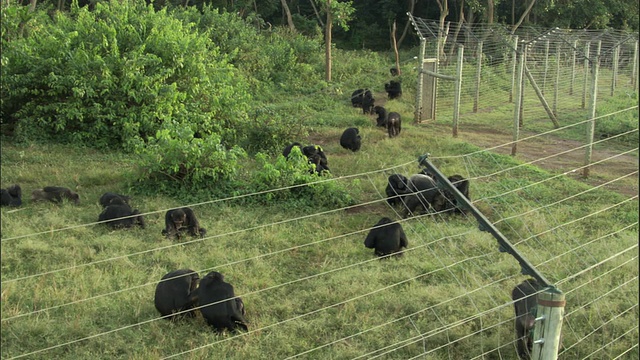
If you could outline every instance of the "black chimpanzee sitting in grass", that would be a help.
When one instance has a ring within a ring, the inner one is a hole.
[[[187,206],[182,208],[174,209],[167,211],[165,218],[165,229],[162,230],[162,234],[170,238],[180,238],[185,231],[194,237],[204,237],[206,234],[206,230],[200,226],[193,210]]]
[[[392,255],[401,256],[403,253],[401,249],[408,247],[408,240],[400,224],[387,217],[383,217],[378,221],[370,231],[365,239],[364,244],[367,248],[375,248],[375,255],[382,257],[390,256]]]
[[[38,201],[50,201],[55,203],[60,204],[65,200],[72,201],[75,205],[79,204],[79,195],[76,193],[65,187],[51,186],[46,186],[45,188],[33,190],[31,200],[35,202]]]
[[[20,186],[17,184],[11,186],[6,189],[0,189],[0,206],[9,206],[16,207],[22,204],[21,196],[22,194]]]
[[[145,224],[144,219],[140,212],[136,209],[132,209],[121,197],[113,197],[108,206],[106,206],[100,215],[98,220],[105,223],[108,226],[114,229],[121,228],[129,228],[137,225],[145,229]]]
[[[517,344],[517,351],[520,359],[530,359],[533,343],[533,331],[535,324],[537,309],[537,297],[536,293],[542,288],[535,279],[527,279],[515,287],[512,291],[512,300],[514,300],[515,317],[515,325]]]
[[[111,192],[106,192],[100,197],[99,202],[102,207],[105,208],[109,205],[114,201],[115,204],[120,203],[120,200],[125,203],[128,204],[130,199],[130,197],[128,196],[115,193]]]
[[[197,301],[197,287],[200,279],[198,274],[194,271],[190,269],[180,269],[168,273],[162,277],[160,282],[156,286],[154,302],[156,308],[162,316],[169,320],[184,317],[195,317],[196,310],[191,310],[196,307]]]
[[[391,80],[390,82],[385,84],[384,86],[387,93],[389,99],[394,99],[399,98],[402,94],[401,83],[398,81]]]
[[[345,130],[341,136],[340,141],[340,145],[344,148],[355,152],[359,150],[361,146],[361,137],[359,134],[359,129],[354,127]]]
[[[224,281],[224,277],[220,272],[212,271],[201,280],[198,290],[198,305],[203,316],[207,323],[218,332],[222,332],[226,329],[230,331],[234,331],[238,329],[248,330],[248,324],[244,316],[244,304],[236,298],[233,286]]]

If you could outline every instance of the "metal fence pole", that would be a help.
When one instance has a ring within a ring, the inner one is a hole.
[[[423,104],[422,103],[424,80],[425,74],[423,73],[424,63],[424,59],[426,52],[426,40],[421,38],[420,50],[420,54],[418,60],[419,62],[418,67],[418,77],[416,93],[416,106],[414,114],[414,122],[416,123],[420,122],[422,115]]]
[[[576,51],[578,43],[576,39],[573,44],[572,54],[571,69],[571,78],[569,91],[569,95],[573,95],[574,89],[576,65]]]
[[[511,84],[509,96],[509,102],[512,102],[514,93],[516,77],[517,58],[518,56],[517,51],[514,51],[512,55],[512,71]],[[513,48],[516,49],[518,48],[518,35],[514,36],[514,43]]]
[[[638,41],[635,42],[633,58],[631,79],[631,80],[633,87],[633,91],[636,91],[637,87],[638,79],[637,80],[638,72]]]
[[[588,82],[589,66],[590,46],[590,42],[585,43],[585,56],[583,68],[584,74],[583,88],[582,99],[582,108],[586,108],[587,92]]]
[[[457,72],[456,70],[457,77],[455,81],[454,92],[454,100],[453,105],[454,109],[453,120],[453,137],[457,137],[458,133],[458,126],[460,101],[461,95],[462,76],[463,54],[464,46],[459,44],[458,49]]]
[[[513,139],[511,154],[512,156],[516,156],[517,146],[517,142],[519,138],[520,120],[521,106],[523,83],[523,77],[524,63],[523,54],[516,58],[520,59],[519,60],[518,65],[518,74],[516,86],[516,97],[514,109]]]
[[[618,69],[619,57],[620,45],[617,45],[614,50],[613,54],[612,73],[611,91],[610,95],[613,97],[616,86],[618,75]]]
[[[591,103],[590,101],[590,121],[587,122],[587,140],[588,146],[586,147],[585,162],[583,170],[583,177],[588,178],[589,174],[592,154],[595,129],[596,106],[596,102],[598,87],[598,75],[600,59],[601,43],[600,39],[597,43],[597,50],[592,62],[593,67],[592,72]]]
[[[545,42],[544,64],[544,70],[542,82],[542,86],[541,90],[543,95],[545,94],[546,86],[546,82],[548,70],[549,55],[549,51],[550,41],[547,39]]]
[[[556,46],[556,74],[554,86],[554,97],[553,101],[552,110],[553,114],[557,116],[557,110],[558,96],[559,90],[560,68],[560,46],[559,42]]]
[[[483,54],[483,40],[478,43],[477,55],[476,57],[477,63],[475,83],[475,92],[473,108],[473,112],[477,114],[478,108],[479,96],[480,90],[481,74]]]

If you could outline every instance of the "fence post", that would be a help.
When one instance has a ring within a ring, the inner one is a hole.
[[[520,93],[521,91],[520,100],[520,111],[518,117],[518,119],[519,127],[523,127],[524,123],[523,117],[524,113],[524,107],[525,85],[525,81],[524,76],[520,85]],[[523,70],[526,66],[528,54],[528,45],[524,44],[523,48],[522,56]]]
[[[543,95],[545,94],[546,86],[546,82],[548,70],[549,50],[550,42],[548,39],[545,42],[544,66],[544,70],[542,82],[542,87],[541,91]]]
[[[515,156],[517,149],[517,142],[519,138],[520,120],[521,106],[523,83],[523,75],[524,63],[523,54],[516,58],[519,58],[518,67],[518,74],[516,86],[516,97],[514,109],[513,139],[512,149],[511,152],[511,156]]]
[[[516,34],[514,37],[514,43],[513,48],[517,50],[513,52],[512,59],[512,71],[511,84],[509,96],[509,102],[513,102],[514,89],[516,77],[517,58],[518,56],[517,52],[518,44],[518,37]]]
[[[457,137],[458,133],[459,106],[461,95],[462,72],[463,58],[463,54],[464,46],[459,44],[458,49],[457,69],[454,90],[454,100],[453,105],[454,109],[453,120],[453,137]]]
[[[638,72],[638,41],[636,41],[635,44],[634,49],[633,60],[632,71],[631,80],[633,87],[633,91],[636,91],[637,87],[638,79],[637,80]]]
[[[572,52],[571,74],[571,79],[570,84],[569,95],[573,95],[574,89],[575,78],[576,62],[576,53],[578,42],[578,40],[574,40]]]
[[[550,288],[538,294],[537,300],[536,323],[534,330],[533,339],[532,359],[541,359],[548,360],[557,359],[558,352],[561,340],[561,333],[565,304],[565,295],[560,291],[554,288]]]
[[[558,97],[559,89],[560,67],[560,44],[559,42],[556,46],[556,74],[554,86],[554,96],[552,110],[553,114],[557,116],[557,109]]]
[[[474,113],[477,113],[478,109],[479,95],[480,91],[481,73],[483,53],[483,41],[478,42],[477,57],[476,55],[477,62],[476,77],[475,82],[476,82],[473,110]]]
[[[420,51],[418,69],[418,77],[416,93],[416,106],[414,114],[414,123],[419,123],[422,115],[423,104],[422,103],[422,97],[424,78],[425,75],[423,71],[424,67],[424,59],[426,52],[426,40],[421,38],[420,45]]]
[[[583,177],[587,178],[589,175],[592,153],[595,128],[596,106],[596,102],[598,87],[597,83],[598,81],[598,75],[600,59],[601,44],[601,40],[598,39],[596,53],[592,62],[593,66],[592,75],[591,100],[590,105],[590,121],[587,122],[587,142],[588,146],[586,147],[585,162],[583,170]]]
[[[589,68],[590,46],[590,42],[585,43],[585,55],[583,68],[584,74],[583,88],[582,101],[582,108],[586,108],[587,91],[588,81]]]
[[[618,75],[618,67],[619,57],[620,45],[617,45],[614,50],[613,54],[612,73],[611,94],[609,95],[613,96],[616,87]]]

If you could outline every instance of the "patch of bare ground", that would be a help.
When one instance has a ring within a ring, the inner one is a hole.
[[[563,139],[548,135],[525,140],[518,143],[516,149],[516,158],[538,167],[555,173],[568,172],[567,176],[594,186],[598,186],[611,181],[605,188],[619,193],[629,197],[637,196],[639,189],[638,172],[639,166],[638,153],[620,155],[623,151],[606,149],[601,146],[594,148],[592,154],[592,164],[589,168],[589,176],[585,179],[583,171],[586,149],[581,142],[572,140]],[[459,139],[484,149],[489,149],[501,144],[509,144],[490,150],[500,154],[511,154],[513,138],[512,134],[501,132],[486,126],[466,124],[458,133]],[[451,133],[451,129],[440,125],[431,124],[440,131]],[[520,133],[520,139],[534,135],[533,133]]]

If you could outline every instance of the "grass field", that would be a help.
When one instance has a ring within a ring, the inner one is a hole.
[[[313,359],[387,358],[392,359],[516,359],[511,288],[524,279],[517,261],[499,250],[497,242],[469,215],[430,214],[404,219],[385,202],[384,190],[389,174],[396,172],[408,175],[419,172],[417,157],[430,152],[433,163],[445,174],[460,174],[470,179],[473,204],[567,297],[560,358],[638,359],[638,200],[610,190],[606,185],[596,187],[560,174],[564,171],[546,170],[516,158],[487,151],[449,136],[440,119],[434,124],[412,124],[412,92],[409,87],[401,100],[387,103],[389,108],[400,112],[405,120],[400,137],[391,139],[368,118],[337,95],[323,100],[338,103],[330,121],[326,115],[304,140],[322,145],[328,156],[333,176],[318,179],[346,188],[356,204],[352,206],[331,208],[310,206],[308,201],[272,202],[262,206],[248,198],[204,198],[188,203],[177,197],[136,193],[129,181],[137,170],[135,156],[50,144],[19,144],[2,140],[1,185],[21,184],[25,203],[19,209],[2,208],[2,358],[63,359],[156,359],[174,357],[193,359],[270,359],[295,357]],[[155,286],[164,273],[189,267],[203,276],[211,270],[221,271],[246,303],[249,333],[217,335],[200,318],[172,323],[160,318],[152,302]],[[401,221],[410,243],[404,258],[379,261],[362,243],[369,230],[384,215]],[[147,229],[111,230],[96,222],[101,209],[97,199],[108,190],[132,195],[132,205],[146,215]],[[166,209],[189,204],[208,231],[206,238],[170,241],[161,236]],[[81,195],[80,206],[29,202],[30,191],[46,185],[68,186]],[[343,129],[357,123],[364,139],[362,150],[354,154],[337,143]],[[506,107],[466,121],[501,130],[512,110]],[[611,142],[613,149],[633,149],[637,160],[637,123],[634,142]]]

